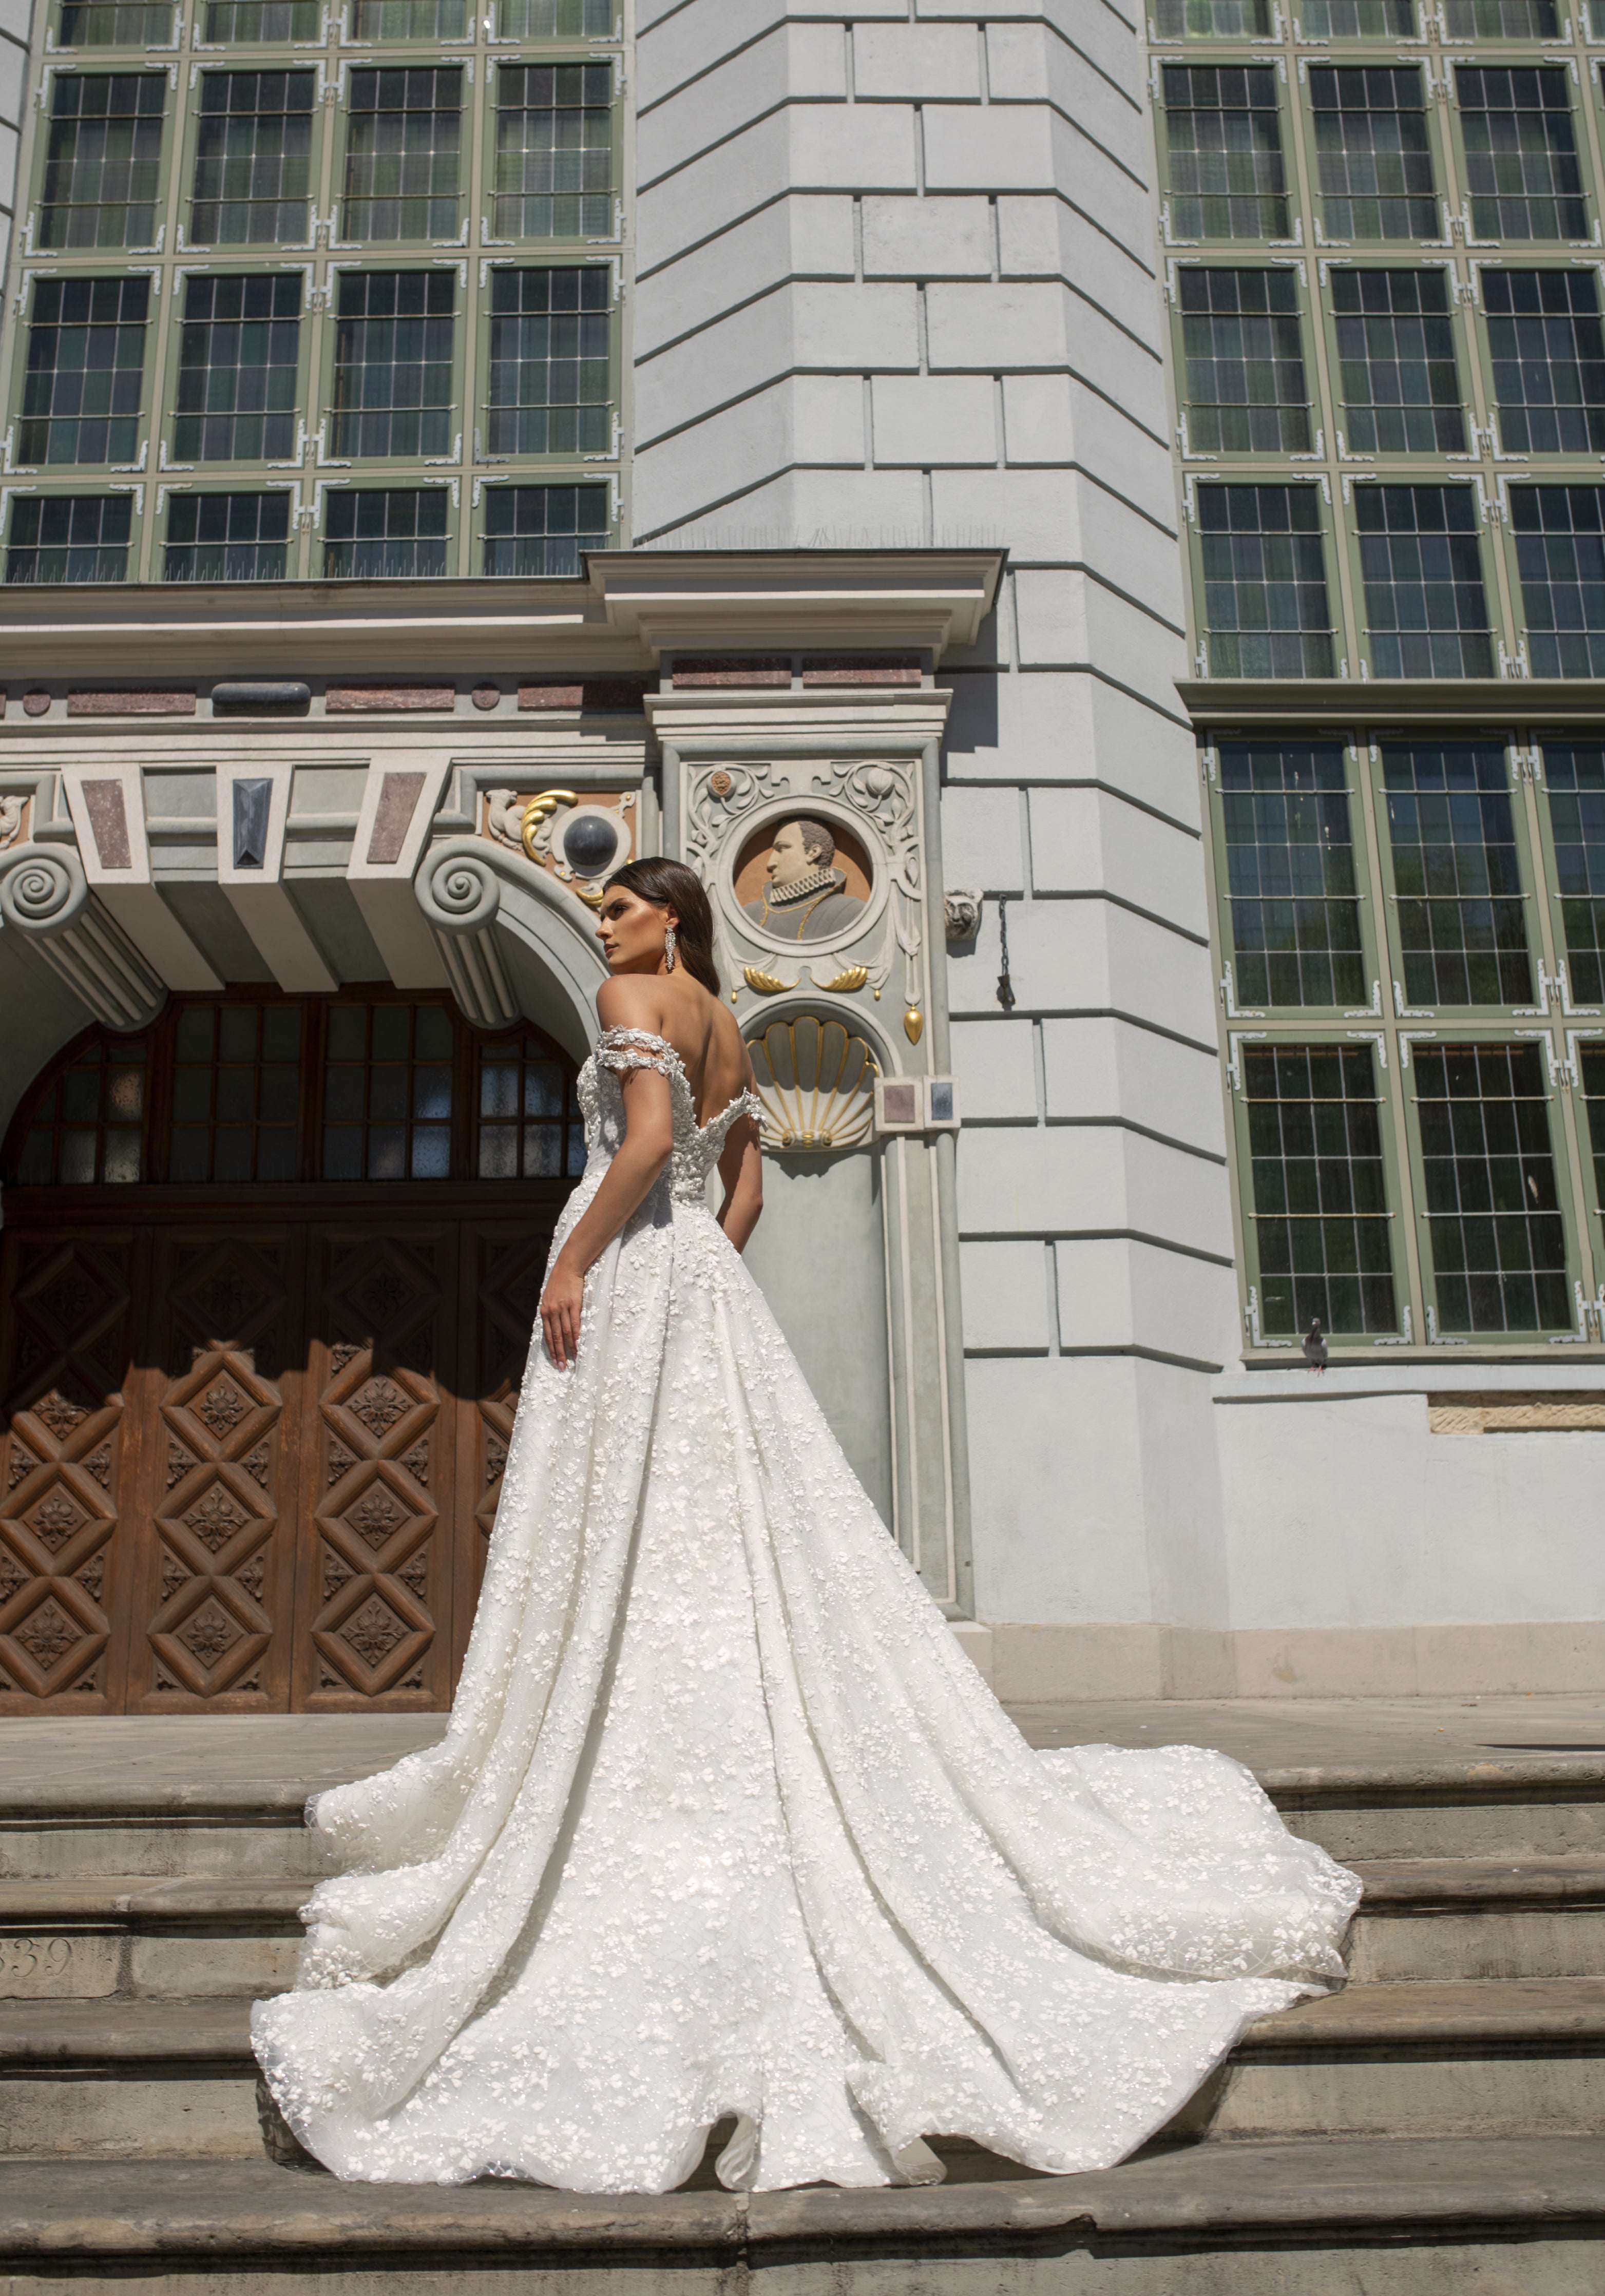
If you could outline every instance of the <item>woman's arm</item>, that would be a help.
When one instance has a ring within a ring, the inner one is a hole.
[[[744,1116],[730,1128],[717,1167],[725,1193],[717,1218],[737,1251],[742,1252],[757,1225],[764,1205],[759,1125],[751,1116]]]
[[[577,1351],[585,1275],[643,1201],[669,1161],[673,1142],[673,1116],[669,1080],[659,1070],[645,1067],[625,1070],[621,1078],[626,1115],[626,1136],[588,1207],[576,1224],[552,1267],[539,1308],[547,1348],[559,1368],[565,1368]]]

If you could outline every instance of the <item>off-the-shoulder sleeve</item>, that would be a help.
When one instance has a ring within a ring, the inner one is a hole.
[[[638,1068],[650,1068],[667,1076],[679,1059],[670,1043],[652,1032],[626,1028],[603,1029],[599,1037],[595,1055],[598,1064],[618,1073]]]

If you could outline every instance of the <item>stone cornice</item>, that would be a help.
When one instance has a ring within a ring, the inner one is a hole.
[[[647,694],[643,707],[659,742],[701,755],[735,754],[756,741],[778,750],[868,740],[903,752],[915,750],[940,737],[952,700],[951,689],[940,687],[884,687],[864,686],[807,689],[720,687]]]
[[[1175,689],[1196,726],[1201,728],[1341,728],[1362,725],[1378,727],[1451,726],[1466,730],[1540,724],[1561,725],[1598,720],[1605,708],[1605,681],[1573,679],[1380,680],[1179,680]]]
[[[719,554],[657,551],[592,554],[585,580],[556,582],[446,578],[437,581],[192,585],[136,584],[9,589],[0,639],[0,676],[12,682],[53,677],[172,679],[250,676],[477,674],[561,668],[595,673],[651,673],[665,651],[774,647],[929,652],[972,642],[996,592],[999,552],[916,551]]]

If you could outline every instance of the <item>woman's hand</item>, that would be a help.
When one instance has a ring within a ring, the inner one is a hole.
[[[577,1356],[583,1302],[584,1275],[565,1253],[561,1253],[551,1272],[541,1300],[539,1311],[548,1353],[560,1369],[565,1369]]]

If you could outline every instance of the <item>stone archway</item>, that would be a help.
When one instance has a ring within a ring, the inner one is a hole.
[[[471,1030],[444,996],[362,988],[324,999],[252,990],[175,1000],[143,1033],[83,1032],[26,1093],[5,1142],[4,1330],[0,1339],[0,1711],[433,1710],[447,1704],[468,1630],[552,1226],[583,1159],[571,1057],[527,1021],[491,1035]]]

